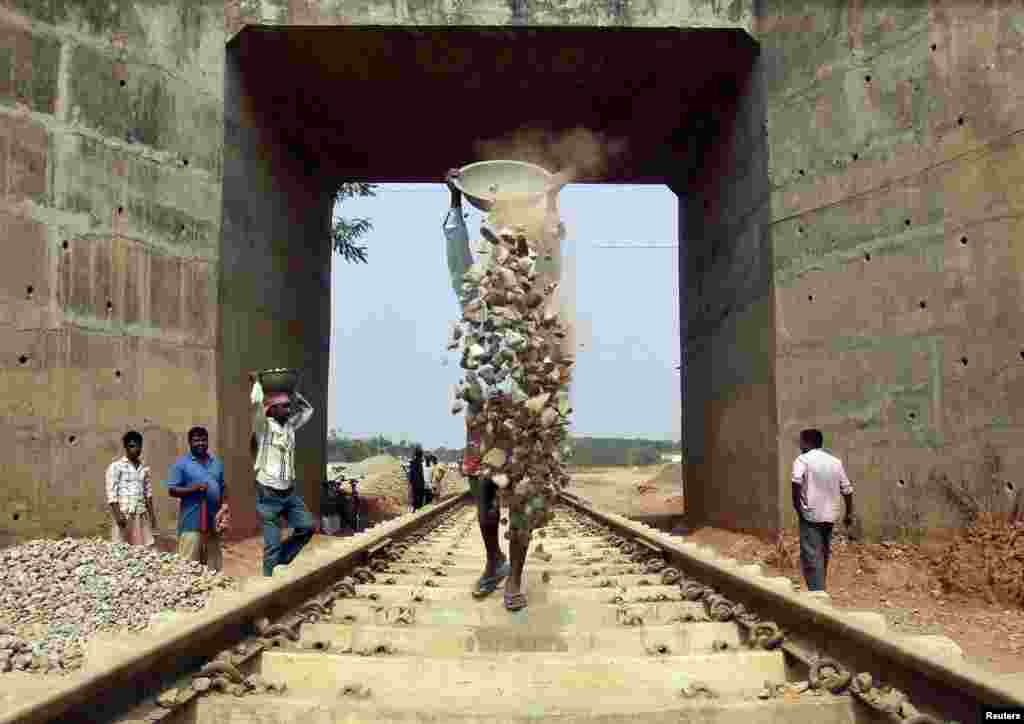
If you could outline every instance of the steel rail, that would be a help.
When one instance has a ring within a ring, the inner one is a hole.
[[[632,521],[620,515],[603,512],[572,494],[562,493],[562,499],[576,509],[627,536],[643,539],[662,549],[673,565],[767,620],[776,622],[794,644],[789,653],[802,651],[805,659],[820,654],[835,660],[855,674],[866,671],[875,678],[904,692],[916,707],[933,715],[965,723],[975,721],[983,707],[1024,707],[1024,695],[992,680],[996,676],[966,662],[954,662],[929,656],[901,642],[890,640],[851,620],[844,620],[842,611],[813,603],[803,594],[774,587],[730,567],[716,556],[694,554],[694,546],[642,523]]]
[[[470,494],[464,493],[415,513],[409,513],[371,528],[357,546],[337,553],[333,559],[308,570],[303,569],[300,556],[294,574],[290,572],[276,581],[269,579],[266,589],[252,592],[251,597],[236,604],[206,613],[200,612],[171,634],[111,665],[63,687],[58,686],[46,695],[0,715],[0,724],[51,724],[55,722],[94,722],[104,720],[109,715],[101,709],[120,713],[138,703],[145,691],[166,682],[184,671],[198,669],[202,661],[244,639],[254,620],[265,617],[273,619],[321,592],[341,577],[345,570],[361,562],[386,539],[405,536],[455,507]],[[325,558],[329,552],[312,551]]]

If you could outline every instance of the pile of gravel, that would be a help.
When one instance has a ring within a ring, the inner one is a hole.
[[[36,540],[0,551],[0,672],[15,670],[43,673],[62,673],[82,666],[84,645],[95,633],[118,630],[139,631],[148,627],[152,615],[165,610],[194,611],[203,608],[214,590],[236,587],[233,580],[198,563],[180,560],[176,555],[142,547],[96,539],[67,539],[59,540]]]

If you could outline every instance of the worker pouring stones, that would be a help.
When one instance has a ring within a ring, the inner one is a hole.
[[[452,200],[444,225],[451,283],[462,308],[462,326],[456,326],[449,348],[454,350],[462,338],[465,346],[462,363],[467,375],[456,396],[466,402],[467,443],[462,467],[477,503],[478,520],[488,560],[473,593],[479,598],[492,593],[504,579],[504,604],[510,612],[528,605],[523,587],[523,573],[532,531],[548,523],[558,487],[568,481],[559,459],[569,410],[567,391],[572,361],[553,297],[561,271],[561,241],[565,231],[558,218],[557,194],[568,180],[568,174],[549,179],[546,193],[528,207],[502,203],[496,198],[480,231],[484,238],[475,264],[461,206],[460,172],[453,170],[445,176]],[[509,505],[509,557],[504,556],[499,540],[501,502]],[[455,402],[453,415],[463,411],[462,401]]]
[[[263,571],[265,576],[271,576],[276,565],[289,565],[311,539],[314,532],[313,518],[297,489],[295,458],[295,433],[311,419],[315,410],[304,397],[296,392],[291,393],[276,391],[265,395],[258,373],[252,372],[249,376],[252,382],[251,401],[253,408],[253,434],[251,440],[251,450],[255,456],[254,469],[256,473],[257,509],[262,521],[264,542]],[[293,533],[282,544],[280,519],[285,518]]]

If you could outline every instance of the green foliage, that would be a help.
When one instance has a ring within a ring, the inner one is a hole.
[[[355,243],[373,228],[371,219],[357,217],[353,218],[335,217],[332,227],[332,249],[349,263],[367,263],[366,246]],[[358,197],[376,197],[378,184],[358,182],[348,182],[342,184],[335,195],[335,208],[348,199]]]

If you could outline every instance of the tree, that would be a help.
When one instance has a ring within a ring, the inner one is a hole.
[[[360,217],[348,218],[335,216],[332,226],[332,249],[350,263],[367,263],[365,246],[355,243],[372,229],[372,223],[369,219]],[[378,184],[359,182],[347,182],[342,184],[335,195],[335,208],[345,200],[356,197],[376,197]]]

